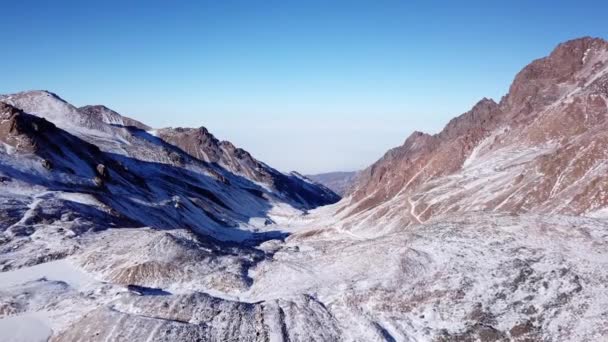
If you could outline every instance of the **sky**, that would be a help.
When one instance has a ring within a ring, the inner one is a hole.
[[[2,1],[0,69],[0,94],[36,89],[50,90],[74,105],[102,104],[154,127],[206,127],[220,139],[228,140],[252,153],[255,157],[283,171],[296,170],[307,174],[334,171],[348,171],[366,168],[390,148],[400,145],[413,130],[436,133],[453,117],[467,111],[483,96],[500,100],[517,72],[532,60],[548,54],[558,43],[582,36],[608,37],[608,1],[389,1],[247,0],[155,1],[20,1]]]

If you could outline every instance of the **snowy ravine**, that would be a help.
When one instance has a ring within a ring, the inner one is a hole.
[[[92,235],[78,242],[80,252],[66,259],[0,274],[0,299],[1,327],[11,326],[16,321],[31,327],[30,333],[48,337],[53,341],[171,341],[179,340],[315,341],[476,341],[598,341],[608,335],[608,223],[591,218],[471,214],[455,219],[441,219],[377,238],[363,239],[338,231],[314,228],[330,208],[324,208],[310,215],[290,218],[287,228],[292,234],[286,241],[272,240],[250,249],[216,245],[183,231],[161,231],[149,229],[112,229]],[[21,329],[1,329],[5,341]],[[125,285],[139,284],[145,288],[128,291]]]

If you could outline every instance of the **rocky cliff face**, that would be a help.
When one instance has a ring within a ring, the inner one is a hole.
[[[221,165],[235,174],[242,174],[255,181],[267,184],[272,183],[272,177],[269,173],[266,166],[256,160],[246,151],[240,148],[236,148],[233,144],[227,141],[220,141],[204,127],[196,128],[179,128],[166,128],[157,130],[156,135],[162,139],[180,148],[191,156],[207,162]]]

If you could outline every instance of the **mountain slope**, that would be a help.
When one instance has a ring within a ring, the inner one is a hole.
[[[99,147],[104,151],[122,155],[144,161],[167,163],[166,154],[169,158],[169,164],[179,164],[184,152],[194,158],[210,164],[209,169],[222,169],[213,173],[221,173],[226,171],[267,188],[266,192],[272,192],[274,196],[294,207],[305,210],[336,202],[341,198],[327,188],[294,174],[284,174],[253,158],[247,151],[236,147],[228,141],[219,141],[204,128],[195,129],[185,128],[151,130],[147,125],[124,116],[104,106],[87,106],[76,108],[53,93],[42,91],[31,91],[8,95],[0,95],[0,100],[13,105],[28,113],[44,117],[71,133]],[[150,130],[154,135],[145,132]]]
[[[298,208],[308,209],[337,200],[335,195],[322,187],[295,177],[283,176],[291,192],[283,192],[281,187],[270,188],[216,164],[194,158],[180,149],[136,127],[142,126],[102,107],[87,107],[80,111],[55,95],[44,92],[27,92],[0,97],[1,103],[3,120],[0,126],[0,173],[3,191],[0,197],[2,232],[6,235],[5,248],[10,248],[0,258],[3,269],[15,268],[61,257],[74,252],[70,239],[79,237],[88,230],[102,230],[111,227],[153,227],[159,229],[187,228],[198,234],[221,240],[253,241],[286,235],[272,230],[270,213],[275,210],[282,212],[298,212]],[[31,235],[43,237],[33,240]],[[13,250],[10,246],[23,246]]]
[[[381,221],[394,227],[423,222],[437,216],[477,210],[488,211],[560,213],[595,215],[608,205],[606,170],[608,95],[608,43],[602,39],[583,38],[561,44],[547,57],[535,61],[523,69],[516,77],[507,95],[499,103],[486,99],[481,100],[472,110],[452,120],[440,133],[433,135],[415,132],[401,146],[394,149],[361,173],[356,190],[339,207],[347,227]]]

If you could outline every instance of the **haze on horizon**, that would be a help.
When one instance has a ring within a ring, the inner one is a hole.
[[[140,1],[128,2],[108,1],[92,4],[76,1],[27,1],[2,4],[5,15],[0,23],[6,50],[0,55],[2,70],[0,94],[33,89],[51,90],[75,105],[102,104],[155,127],[205,126],[220,139],[229,140],[252,153],[255,157],[279,169],[312,173],[355,170],[368,166],[390,148],[401,144],[413,130],[437,132],[453,117],[464,112],[484,96],[499,100],[507,91],[513,77],[528,61],[544,56],[559,42],[582,36],[608,37],[604,14],[608,8],[604,2],[518,1],[496,4],[479,1],[450,2],[352,1],[315,1],[297,2],[203,1],[198,4]]]

